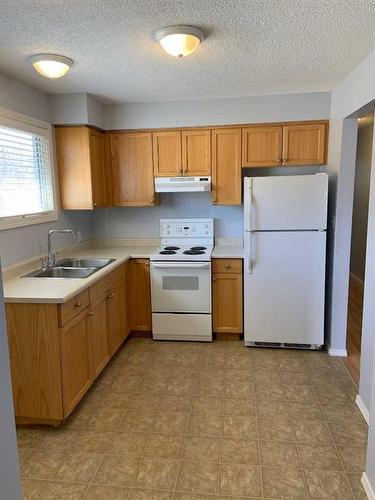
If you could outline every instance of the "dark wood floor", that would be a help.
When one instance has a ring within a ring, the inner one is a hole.
[[[349,371],[356,382],[359,383],[360,369],[361,341],[362,321],[363,299],[363,282],[353,274],[350,275],[349,290],[348,317],[347,326],[347,347],[348,357],[344,360]]]

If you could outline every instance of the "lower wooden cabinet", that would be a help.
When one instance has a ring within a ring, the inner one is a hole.
[[[115,353],[128,334],[126,316],[127,313],[126,300],[125,280],[121,280],[110,290],[106,300],[107,314],[107,323],[108,341],[109,351],[111,356]]]
[[[90,306],[89,316],[90,330],[91,356],[91,366],[93,378],[96,378],[108,362],[110,358],[109,338],[107,320],[107,298],[105,295],[101,297]]]
[[[133,259],[130,261],[129,274],[129,302],[130,329],[134,331],[152,331],[151,302],[150,268],[149,259]]]
[[[85,310],[60,329],[60,344],[61,372],[63,411],[64,417],[68,416],[78,403],[84,394],[86,393],[92,382],[91,355],[91,345],[90,332],[89,311]]]
[[[127,288],[126,281],[127,263],[103,278],[64,304],[29,304],[7,303],[6,310],[14,406],[17,422],[27,424],[48,424],[57,425],[70,414],[129,333],[127,321]]]
[[[243,288],[242,259],[213,259],[212,289],[213,297],[213,333],[219,333],[238,334],[243,333]]]

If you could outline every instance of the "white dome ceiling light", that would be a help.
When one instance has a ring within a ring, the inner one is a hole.
[[[185,25],[178,25],[176,26],[171,26],[160,29],[155,34],[156,41],[160,43],[165,52],[175,57],[183,57],[191,54],[196,50],[205,37],[203,31],[197,27]]]
[[[47,78],[54,79],[59,78],[65,75],[70,69],[73,64],[72,60],[66,57],[58,55],[52,54],[39,54],[31,57],[30,60],[35,70],[41,75]]]

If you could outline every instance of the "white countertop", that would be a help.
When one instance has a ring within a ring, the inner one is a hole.
[[[212,258],[243,258],[244,254],[244,250],[242,245],[215,245],[215,246],[212,253]]]
[[[68,255],[58,255],[59,260],[67,256],[72,257],[91,257],[112,258],[117,260],[86,278],[68,279],[21,277],[39,266],[37,258],[28,264],[21,264],[17,274],[17,268],[10,274],[6,272],[3,277],[4,294],[5,302],[22,303],[64,303],[81,291],[85,289],[104,276],[131,258],[148,258],[158,248],[159,244],[138,244],[131,244],[127,245],[121,244],[119,239],[112,242],[99,241],[91,246],[84,245],[73,248]],[[212,258],[243,258],[243,245],[238,240],[221,239],[215,246],[212,254]]]

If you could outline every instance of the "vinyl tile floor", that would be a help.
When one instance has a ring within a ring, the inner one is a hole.
[[[18,428],[18,439],[24,500],[42,499],[97,500],[142,500],[307,499],[366,499],[360,480],[365,467],[367,428],[354,402],[357,390],[341,359],[328,356],[325,352],[247,348],[239,341],[218,341],[211,344],[158,342],[147,339],[133,338],[126,342],[64,425],[57,429],[44,428]]]

